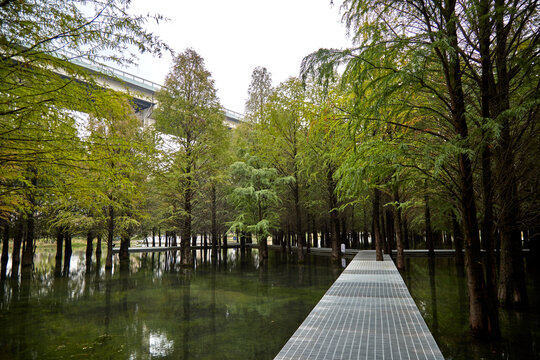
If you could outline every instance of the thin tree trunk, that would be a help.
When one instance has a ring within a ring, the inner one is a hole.
[[[63,270],[64,276],[68,276],[69,275],[70,265],[70,261],[72,253],[72,241],[71,234],[67,232],[65,233],[64,234],[64,263]]]
[[[426,186],[426,192],[424,196],[425,204],[425,229],[426,247],[428,250],[428,255],[430,256],[434,256],[434,247],[433,234],[431,226],[431,218],[430,213],[429,198],[427,192],[427,184]]]
[[[112,205],[110,205],[109,208],[109,212],[107,228],[108,232],[107,233],[107,249],[106,258],[105,269],[108,270],[112,269],[112,253],[114,237],[114,209]]]
[[[10,228],[8,220],[3,222],[2,247],[2,250],[0,264],[1,269],[0,272],[0,279],[3,280],[6,278],[7,274],[7,266],[9,255],[8,256],[9,248]]]
[[[191,181],[189,181],[184,193],[185,197],[184,206],[184,210],[186,214],[184,217],[184,222],[183,233],[181,241],[181,265],[185,267],[189,267],[193,265],[193,260],[191,255],[190,242],[190,238],[192,234],[192,228],[191,230],[192,220],[192,208],[191,197],[192,199]],[[191,171],[187,171],[188,174]]]
[[[376,188],[374,189],[373,204],[373,231],[375,238],[376,257],[376,261],[384,261],[383,254],[383,248],[382,239],[380,231],[380,224],[379,220],[380,216],[380,190]]]
[[[63,248],[64,234],[62,230],[58,230],[57,232],[56,239],[56,245],[55,266],[55,276],[60,277],[62,273]]]
[[[86,253],[86,261],[87,263],[92,261],[93,245],[93,241],[94,235],[90,230],[87,234]]]
[[[392,250],[394,249],[395,223],[395,220],[391,209],[386,209],[385,213],[386,217],[387,239],[388,254],[392,254]]]
[[[463,266],[464,262],[463,249],[463,233],[462,228],[458,222],[455,214],[452,210],[452,221],[454,241],[454,246],[456,253],[456,264],[459,265]]]
[[[216,188],[214,184],[211,189],[212,203],[211,209],[212,215],[211,214],[212,220],[212,254],[217,254],[218,231],[217,226],[217,205]]]
[[[410,249],[409,235],[408,223],[407,218],[405,215],[403,218],[403,234],[404,238],[403,242],[405,250],[406,249]]]
[[[14,278],[18,277],[19,271],[20,260],[21,248],[22,240],[24,232],[24,223],[23,219],[19,218],[16,222],[16,228],[14,238],[14,243],[12,251],[12,259],[11,276]]]
[[[24,241],[22,258],[21,267],[31,267],[33,264],[34,249],[35,223],[34,214],[32,210],[28,215],[26,222],[27,223],[25,236],[24,237]]]
[[[100,260],[101,258],[102,251],[101,247],[102,243],[101,234],[98,234],[97,237],[96,252],[95,250],[96,256],[96,260]]]
[[[396,231],[397,262],[397,266],[398,270],[405,270],[404,252],[402,240],[403,238],[403,233],[401,212],[399,194],[397,188],[394,192],[394,201],[396,202],[394,218],[394,227]]]

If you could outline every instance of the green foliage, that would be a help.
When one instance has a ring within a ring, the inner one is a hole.
[[[186,220],[191,225],[194,216],[199,214],[198,219],[203,219],[206,209],[208,194],[212,187],[225,181],[224,174],[229,163],[227,149],[229,135],[223,123],[224,115],[218,99],[211,74],[206,68],[203,59],[192,49],[187,49],[176,57],[162,89],[156,95],[160,105],[154,113],[156,130],[171,136],[166,141],[173,144],[172,151],[162,152],[162,167],[155,172],[160,195],[165,195],[166,210],[162,218],[167,228],[192,232],[186,229]]]
[[[257,157],[246,154],[243,161],[239,161],[232,164],[230,168],[233,183],[237,185],[230,195],[230,200],[234,205],[238,213],[235,220],[230,223],[230,231],[245,231],[255,233],[259,239],[269,237],[271,229],[276,227],[278,219],[276,210],[280,202],[277,192],[277,188],[281,185],[285,185],[294,181],[293,177],[280,177],[275,168],[266,167],[262,161]]]
[[[120,65],[134,63],[136,59],[135,52],[150,52],[159,56],[166,46],[157,38],[142,27],[149,19],[160,20],[161,16],[138,16],[130,14],[129,1],[72,1],[58,0],[36,1],[15,1],[7,0],[0,5],[0,129],[0,217],[11,218],[15,215],[40,213],[49,223],[50,228],[63,228],[72,231],[86,231],[100,226],[103,208],[109,201],[133,214],[133,206],[139,198],[136,193],[134,166],[141,166],[141,159],[148,149],[140,147],[141,139],[136,120],[126,97],[101,87],[98,79],[85,68],[77,65],[83,58],[85,62],[113,62]],[[131,204],[109,199],[104,195],[122,192],[131,199]],[[95,120],[85,129],[88,114]],[[112,163],[117,164],[114,174],[106,165]]]

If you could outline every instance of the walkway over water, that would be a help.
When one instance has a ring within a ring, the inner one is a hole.
[[[378,359],[396,360],[401,359],[444,359],[435,341],[394,264],[387,254],[382,262],[375,261],[375,252],[370,250],[359,252],[293,335],[274,360],[291,359],[363,359],[367,360]]]

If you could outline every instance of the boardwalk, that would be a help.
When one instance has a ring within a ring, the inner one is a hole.
[[[383,359],[393,360],[404,359],[418,360],[425,359],[444,359],[435,341],[391,259],[385,254],[385,262],[376,262],[374,251],[360,251],[289,340],[274,360],[291,359],[360,359],[364,360]]]

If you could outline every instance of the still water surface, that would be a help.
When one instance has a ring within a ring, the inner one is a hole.
[[[432,262],[426,257],[412,257],[406,259],[407,269],[402,275],[413,298],[446,359],[459,360],[480,359],[507,360],[529,360],[540,359],[540,266],[533,261],[526,262],[527,281],[530,306],[527,311],[516,311],[500,309],[501,340],[488,342],[473,339],[470,335],[468,321],[468,300],[466,278],[462,268],[456,265],[453,257],[436,257]]]
[[[195,269],[185,270],[180,269],[178,253],[158,253],[132,254],[129,271],[120,271],[117,263],[111,275],[103,270],[103,261],[86,266],[83,252],[75,252],[71,259],[70,273],[54,277],[54,252],[40,251],[36,256],[34,273],[0,283],[0,360],[7,359],[272,359],[343,270],[331,264],[328,256],[308,255],[304,265],[298,265],[295,257],[271,251],[268,265],[259,268],[257,250],[242,252],[232,249],[213,262],[209,255],[198,252]],[[407,259],[407,269],[402,275],[417,305],[446,359],[460,360],[471,359],[540,359],[540,267],[532,262],[527,267],[530,308],[523,312],[500,310],[502,341],[486,343],[472,339],[469,334],[467,289],[463,271],[455,265],[453,258],[439,257],[432,261],[423,257]]]
[[[257,250],[248,250],[243,254],[238,250],[232,250],[212,264],[211,257],[198,253],[196,268],[185,271],[178,266],[179,258],[170,253],[131,254],[130,271],[120,271],[116,263],[114,272],[110,275],[94,262],[90,268],[86,269],[83,252],[77,252],[72,255],[69,276],[54,277],[54,252],[39,252],[36,257],[36,267],[29,279],[7,280],[0,289],[0,359],[272,359],[343,270],[331,265],[329,257],[312,255],[307,257],[305,265],[298,265],[295,258],[271,251],[268,266],[258,267]]]

